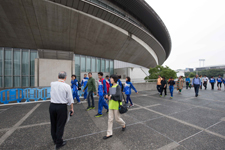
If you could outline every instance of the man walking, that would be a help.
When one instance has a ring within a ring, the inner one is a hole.
[[[88,81],[88,79],[87,74],[84,74],[84,77],[81,83],[81,86],[85,87]],[[84,92],[84,101],[87,97],[87,93],[88,91],[87,87]]]
[[[223,79],[222,79],[220,75],[219,76],[217,79],[217,84],[218,90],[221,90],[221,87]]]
[[[185,80],[186,82],[186,89],[188,89],[190,83],[190,79],[187,75]]]
[[[53,141],[56,145],[56,149],[58,149],[66,144],[66,141],[63,141],[62,136],[63,136],[64,128],[66,123],[67,117],[67,105],[70,105],[71,116],[74,112],[73,107],[74,99],[73,101],[70,85],[66,84],[65,81],[67,77],[67,76],[66,72],[63,71],[58,74],[58,81],[52,82],[51,83],[51,101],[49,109],[51,125],[51,134]]]
[[[207,75],[204,75],[203,80],[203,87],[204,85],[206,91],[207,87],[207,84],[209,79],[207,79],[209,78],[205,76]]]
[[[161,91],[161,81],[162,79],[160,75],[158,75],[157,84],[157,89],[160,95]]]
[[[199,77],[198,76],[197,74],[194,79],[193,77],[192,84],[192,86],[194,86],[195,93],[195,97],[198,97],[199,88],[201,83],[201,81]]]
[[[107,94],[107,88],[106,81],[103,77],[103,73],[102,72],[98,72],[98,76],[99,80],[98,85],[98,94],[99,98],[98,107],[98,113],[94,116],[97,117],[101,117],[102,115],[103,106],[107,111],[108,114],[108,105],[105,100],[104,98]]]
[[[83,93],[87,87],[88,89],[88,97],[87,95],[88,104],[87,111],[93,109],[95,109],[95,105],[93,96],[93,92],[96,93],[95,79],[93,78],[92,77],[92,73],[90,72],[89,71],[88,76],[89,78],[87,83],[83,90]],[[92,107],[90,104],[90,96],[92,100]]]
[[[211,90],[214,90],[214,85],[216,81],[215,80],[213,76],[210,78],[211,88]]]

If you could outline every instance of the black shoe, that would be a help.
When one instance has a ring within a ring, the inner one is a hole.
[[[126,126],[124,127],[122,127],[122,131],[125,131],[126,130]]]
[[[109,135],[111,136],[104,136],[103,139],[105,140],[112,137],[114,135]]]
[[[110,112],[109,111],[109,109],[107,109],[106,113]]]
[[[56,149],[60,149],[61,147],[65,146],[67,142],[65,141],[63,141],[62,145],[58,146],[56,146]]]
[[[104,115],[100,114],[96,114],[95,117],[98,117],[96,118],[101,117]]]

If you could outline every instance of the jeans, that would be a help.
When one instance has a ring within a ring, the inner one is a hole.
[[[84,92],[84,99],[88,98],[87,97],[87,88]]]
[[[187,90],[189,86],[189,82],[186,82],[186,88]]]
[[[161,91],[161,85],[157,85],[157,89],[160,94]]]
[[[199,89],[200,85],[198,84],[194,84],[194,88],[196,96],[198,96]]]
[[[98,110],[98,114],[102,114],[103,107],[104,105],[104,108],[108,110],[108,105],[105,100],[104,97],[105,96],[99,96]]]
[[[126,103],[127,105],[130,100],[130,104],[133,105],[132,101],[131,100],[130,95],[125,95],[127,96],[126,99]]]
[[[88,103],[88,107],[90,107],[90,96],[92,100],[92,107],[95,107],[93,95],[93,91],[89,91],[91,92],[88,92],[88,98],[87,96]]]
[[[171,97],[173,97],[174,86],[169,86],[170,94],[171,92]]]

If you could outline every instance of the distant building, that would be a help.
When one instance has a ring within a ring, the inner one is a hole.
[[[199,71],[213,69],[221,69],[225,70],[225,65],[220,65],[218,66],[214,66],[200,67],[196,68],[195,72],[196,71]]]
[[[177,77],[181,76],[185,76],[185,70],[180,69],[176,70],[177,73]]]
[[[186,67],[185,72],[193,72],[194,70],[194,68],[187,68]]]

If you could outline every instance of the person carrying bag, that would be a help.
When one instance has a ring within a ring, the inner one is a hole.
[[[113,135],[113,122],[115,116],[115,120],[122,126],[122,131],[125,131],[126,127],[125,123],[121,117],[120,116],[120,112],[124,113],[125,111],[124,110],[125,106],[122,105],[122,96],[121,87],[117,84],[118,76],[116,75],[112,75],[110,81],[111,79],[112,86],[109,90],[109,94],[105,96],[109,101],[109,105],[108,122],[108,126],[107,135],[103,137],[103,139],[107,139],[112,137]]]

